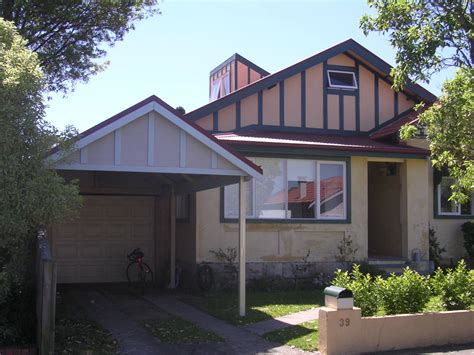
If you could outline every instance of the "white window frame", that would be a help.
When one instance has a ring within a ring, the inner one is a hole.
[[[354,89],[352,90],[358,89],[358,84],[357,82],[355,73],[351,71],[347,71],[337,70],[328,69],[327,71],[328,83],[330,88],[349,89]],[[353,79],[353,81],[355,85],[351,86],[332,84],[331,79],[330,73],[339,73],[348,74],[352,75]]]
[[[316,189],[317,193],[316,197],[316,220],[345,220],[347,217],[347,199],[346,166],[346,162],[340,161],[332,161],[318,160],[317,162],[316,183],[317,185]],[[328,164],[341,165],[343,168],[342,174],[343,176],[343,215],[340,217],[335,217],[321,216],[320,209],[320,168],[321,164]]]
[[[347,178],[346,173],[347,165],[347,161],[331,160],[325,160],[309,159],[315,163],[316,173],[314,181],[316,185],[316,196],[315,207],[316,211],[314,217],[310,218],[288,218],[288,215],[284,218],[271,218],[271,220],[305,223],[304,221],[310,223],[314,221],[325,221],[329,220],[336,221],[343,221],[347,219]],[[320,211],[320,164],[328,164],[341,165],[343,168],[342,172],[343,178],[342,195],[343,193],[343,212],[342,216],[333,217],[321,216]],[[270,220],[270,218],[259,218],[256,213],[256,182],[254,178],[251,182],[252,204],[251,214],[246,217],[253,220]],[[288,211],[288,179],[287,166],[288,160],[301,160],[301,158],[297,159],[277,158],[282,160],[285,188],[285,211]],[[226,214],[225,203],[225,199],[222,212],[225,219],[235,219],[235,217],[231,217]],[[225,190],[221,198],[225,198]],[[249,158],[254,162],[256,158]]]
[[[454,180],[453,178],[446,176],[442,176],[440,182],[437,186],[437,197],[438,215],[449,216],[462,216],[461,213],[461,206],[457,203],[455,203],[455,209],[457,209],[453,212],[444,212],[442,211],[441,200],[441,189],[442,181],[445,180],[449,179],[450,180]]]

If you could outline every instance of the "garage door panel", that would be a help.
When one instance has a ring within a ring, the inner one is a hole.
[[[55,226],[52,230],[53,252],[56,258],[58,267],[58,283],[67,283],[126,282],[126,268],[129,262],[126,255],[136,248],[141,248],[145,254],[145,262],[151,266],[154,265],[154,199],[149,197],[115,196],[84,196],[84,202],[80,218],[73,223]]]
[[[110,240],[116,239],[121,240],[127,239],[129,237],[130,233],[130,224],[125,222],[111,222],[104,225],[104,237]]]
[[[78,247],[77,243],[73,242],[74,243],[59,243],[55,244],[54,250],[56,255],[55,255],[57,260],[60,260],[75,259],[79,256]]]
[[[105,229],[105,225],[101,223],[93,223],[87,222],[89,223],[85,223],[81,224],[79,236],[77,237],[82,237],[82,239],[86,239],[88,238],[95,239],[99,238],[104,235]]]
[[[58,225],[53,227],[52,229],[52,233],[56,235],[57,234],[59,233],[61,235],[61,239],[75,239],[79,231],[79,223],[74,222],[70,222],[72,223]]]

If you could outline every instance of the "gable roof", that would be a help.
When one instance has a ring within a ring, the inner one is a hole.
[[[87,130],[78,135],[75,145],[78,150],[102,138],[108,134],[130,123],[148,113],[153,111],[157,113],[218,154],[229,161],[248,175],[254,177],[259,177],[262,173],[262,169],[239,153],[220,142],[212,135],[202,128],[189,120],[157,96],[153,95],[147,98]],[[51,151],[49,159],[57,162],[64,158],[57,148]]]
[[[267,88],[304,70],[321,63],[339,54],[346,52],[352,53],[362,58],[375,68],[389,77],[392,68],[389,64],[351,38],[338,44],[308,58],[304,60],[254,82],[221,98],[199,108],[186,114],[187,118],[194,121],[211,113]],[[437,97],[424,88],[417,84],[411,82],[406,85],[406,89],[410,90],[421,99],[429,103],[436,101]]]

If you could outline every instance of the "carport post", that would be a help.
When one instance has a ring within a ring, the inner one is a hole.
[[[246,196],[245,181],[243,176],[241,176],[239,186],[239,312],[240,316],[245,316],[246,312],[246,244]]]
[[[170,281],[169,288],[174,289],[176,285],[175,284],[175,280],[176,258],[176,212],[175,203],[176,203],[174,187],[172,185],[170,196]]]

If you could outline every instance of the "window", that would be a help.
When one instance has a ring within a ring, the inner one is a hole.
[[[230,77],[229,73],[227,73],[213,81],[211,87],[210,100],[212,101],[220,98],[230,93]]]
[[[254,158],[253,161],[263,169],[263,180],[247,182],[247,217],[255,219],[283,219],[288,220],[295,219],[299,220],[304,219],[332,219],[346,219],[346,195],[345,162],[339,161],[335,162],[300,159]],[[238,218],[238,185],[232,185],[224,188],[224,218]]]
[[[357,89],[357,83],[355,73],[351,72],[340,71],[334,70],[327,70],[328,80],[328,85],[330,88],[351,89]]]
[[[318,201],[318,218],[323,219],[339,219],[345,217],[345,201],[344,190],[345,184],[345,164],[338,162],[318,162],[318,178],[317,195],[319,196]]]
[[[450,177],[443,176],[437,188],[437,194],[438,214],[448,216],[474,216],[474,193],[472,194],[470,199],[467,203],[460,205],[453,201],[449,201],[449,197],[451,196],[452,192],[451,186],[454,184],[455,180]]]

